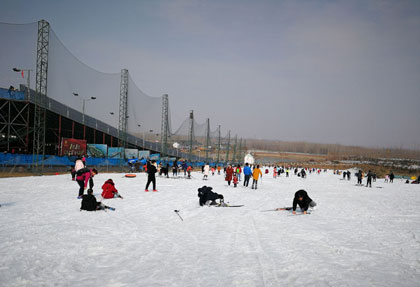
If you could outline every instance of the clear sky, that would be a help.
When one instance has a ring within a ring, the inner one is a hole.
[[[151,96],[169,95],[174,129],[192,108],[198,121],[203,123],[208,116],[214,129],[220,123],[224,134],[230,129],[242,137],[386,147],[420,148],[420,1],[389,0],[331,1],[258,1],[240,0],[188,1],[184,0],[152,1],[40,1],[0,0],[0,22],[25,23],[46,19],[68,49],[82,61],[95,69],[106,72],[117,72],[126,67],[139,88]]]

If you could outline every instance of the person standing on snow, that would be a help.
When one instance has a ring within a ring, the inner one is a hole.
[[[232,180],[233,172],[232,166],[230,165],[229,164],[227,168],[226,169],[226,173],[225,171],[226,176],[225,179],[228,183],[229,187]]]
[[[238,181],[241,181],[241,177],[242,169],[239,163],[236,168],[236,174],[238,178]]]
[[[389,182],[392,183],[393,183],[394,177],[395,177],[392,171],[391,172],[389,176]]]
[[[147,183],[145,188],[145,192],[149,192],[148,188],[151,182],[153,185],[153,191],[156,192],[157,192],[156,185],[156,179],[155,175],[157,171],[156,164],[155,160],[152,160],[152,162],[148,161],[147,164],[147,168],[148,178]]]
[[[357,174],[357,180],[358,178],[357,184],[362,185],[362,180],[363,174],[361,170],[359,170]]]
[[[260,169],[260,167],[258,164],[257,166],[253,171],[252,176],[253,174],[253,178],[252,189],[257,189],[257,185],[259,177],[263,178],[262,177],[262,173]]]
[[[204,180],[208,179],[209,171],[210,171],[210,167],[208,163],[206,163],[204,167],[204,173],[203,180]]]
[[[373,175],[370,169],[367,174],[367,182],[366,187],[372,187],[372,179]]]
[[[251,178],[252,172],[251,168],[250,168],[248,163],[246,163],[243,171],[244,173],[244,186],[248,187],[250,176]]]

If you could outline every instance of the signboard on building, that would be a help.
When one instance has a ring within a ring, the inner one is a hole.
[[[70,138],[62,138],[61,147],[61,156],[75,156],[73,155],[80,156],[86,154],[87,141],[86,140],[82,140]]]

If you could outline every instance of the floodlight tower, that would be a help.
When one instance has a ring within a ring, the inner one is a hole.
[[[119,110],[119,125],[118,134],[119,142],[119,146],[124,148],[126,147],[127,139],[127,119],[128,117],[127,112],[128,90],[128,70],[126,69],[122,69],[121,72],[120,93]]]
[[[189,157],[189,161],[193,160],[192,159],[192,154],[194,131],[194,121],[193,110],[190,111],[189,122]]]
[[[44,167],[45,143],[45,130],[46,112],[45,108],[46,104],[47,88],[48,60],[50,24],[44,20],[39,20],[38,25],[37,52],[36,67],[36,91],[34,99],[34,121],[33,144],[33,163],[37,168],[40,155],[42,162],[41,167],[41,173]]]
[[[227,150],[226,153],[226,164],[229,160],[229,156],[230,146],[230,131],[229,129],[228,136]]]
[[[161,131],[161,156],[165,156],[167,153],[168,134],[169,132],[169,105],[168,96],[169,95],[165,94],[162,97],[162,110]]]

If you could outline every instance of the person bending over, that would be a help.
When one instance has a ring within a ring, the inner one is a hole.
[[[295,194],[293,202],[292,214],[296,214],[296,208],[298,204],[300,208],[302,210],[304,214],[307,214],[307,211],[309,207],[315,207],[316,205],[316,203],[310,198],[305,190],[298,190]]]
[[[222,204],[224,203],[224,199],[223,195],[219,194],[216,193],[212,191],[212,187],[202,186],[204,187],[199,188],[198,191],[199,202],[200,206],[208,205],[206,206],[213,205],[217,205],[216,199],[220,199],[220,204]]]

